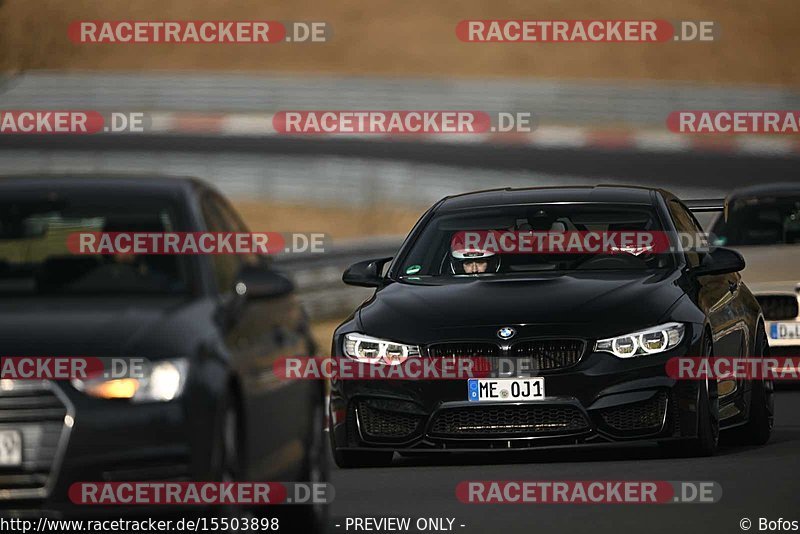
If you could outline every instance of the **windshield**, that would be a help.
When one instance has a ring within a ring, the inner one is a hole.
[[[767,197],[736,199],[729,205],[727,222],[722,218],[718,219],[711,231],[714,236],[714,244],[721,246],[746,246],[792,244],[800,243],[800,195],[787,195],[779,197]]]
[[[119,254],[72,254],[67,245],[69,235],[76,232],[161,232],[177,230],[176,210],[170,201],[155,197],[137,198],[128,195],[116,200],[111,195],[91,196],[87,194],[46,192],[42,193],[4,193],[0,201],[0,295],[50,295],[181,294],[189,290],[187,260],[182,256]]]
[[[570,271],[647,270],[673,267],[674,260],[670,252],[656,253],[647,247],[618,250],[614,253],[598,252],[584,252],[553,253],[551,248],[544,252],[493,250],[487,251],[485,247],[464,247],[455,244],[465,235],[493,236],[500,232],[518,237],[526,235],[584,235],[588,233],[662,233],[663,229],[655,212],[650,206],[601,204],[543,204],[494,207],[436,214],[420,232],[411,249],[400,260],[398,274],[399,278],[414,279],[423,277],[463,277],[484,276],[501,277],[545,272]]]

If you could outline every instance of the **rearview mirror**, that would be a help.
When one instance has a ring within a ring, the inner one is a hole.
[[[743,257],[738,251],[723,247],[717,247],[704,255],[700,265],[692,270],[692,273],[697,276],[701,276],[727,274],[737,272],[744,270],[746,265]]]
[[[367,260],[351,265],[344,273],[342,277],[343,282],[350,285],[365,287],[380,287],[383,283],[382,271],[385,264],[392,260],[391,256],[377,259]]]
[[[235,290],[236,294],[249,298],[272,298],[282,296],[291,292],[294,288],[293,282],[285,276],[275,271],[263,267],[251,266],[245,266],[240,273],[235,286]]]

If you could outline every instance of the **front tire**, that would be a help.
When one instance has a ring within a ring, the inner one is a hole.
[[[707,379],[699,384],[697,407],[697,437],[687,443],[689,455],[704,457],[713,456],[718,451],[720,431],[719,424],[719,403],[716,379]],[[706,336],[703,353],[706,358],[713,356],[712,340]]]
[[[328,453],[324,433],[324,404],[322,400],[315,404],[311,418],[308,437],[306,439],[306,455],[300,477],[301,480],[312,484],[328,483],[329,477]],[[306,505],[285,506],[285,518],[292,531],[314,534],[327,532],[329,517],[329,504],[313,503]]]
[[[748,422],[737,431],[737,441],[744,444],[755,445],[764,445],[769,441],[774,425],[774,384],[772,380],[753,380],[751,384],[751,395]],[[762,358],[769,356],[769,347],[763,326],[761,326],[756,339],[756,355]]]
[[[239,423],[240,419],[234,398],[230,393],[220,400],[219,408],[220,412],[218,425],[214,437],[214,445],[212,453],[212,478],[217,481],[226,482],[234,482],[240,479],[243,469],[241,459]]]
[[[233,395],[228,394],[222,402],[222,421],[215,441],[214,460],[214,479],[223,482],[235,482],[241,480],[244,469],[241,452],[240,439],[240,415]],[[243,520],[254,517],[252,510],[236,504],[228,504],[213,507],[211,511],[211,517],[224,518],[236,518]],[[223,532],[236,532],[231,521],[229,528]],[[242,523],[239,523],[240,531],[244,531],[241,527]]]

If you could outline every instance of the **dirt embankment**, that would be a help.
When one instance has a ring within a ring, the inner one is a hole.
[[[295,0],[283,3],[246,0],[217,0],[210,2],[179,0],[0,0],[0,71],[35,69],[157,70],[223,70],[364,75],[462,77],[505,77],[633,79],[800,85],[800,64],[795,60],[800,46],[797,34],[800,18],[797,0],[761,0],[757,2],[732,2],[728,0],[609,0],[601,3],[594,0],[439,0],[412,0],[401,2],[394,0]],[[74,20],[248,20],[325,21],[334,33],[330,43],[257,45],[209,44],[171,45],[75,45],[67,37],[67,25]],[[716,21],[720,29],[720,41],[712,43],[469,44],[457,40],[454,28],[460,19],[651,19]]]

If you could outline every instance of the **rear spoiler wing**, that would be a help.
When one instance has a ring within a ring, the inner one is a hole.
[[[727,222],[728,216],[728,202],[724,199],[695,199],[685,201],[686,206],[693,212],[697,213],[724,212],[724,218]]]

